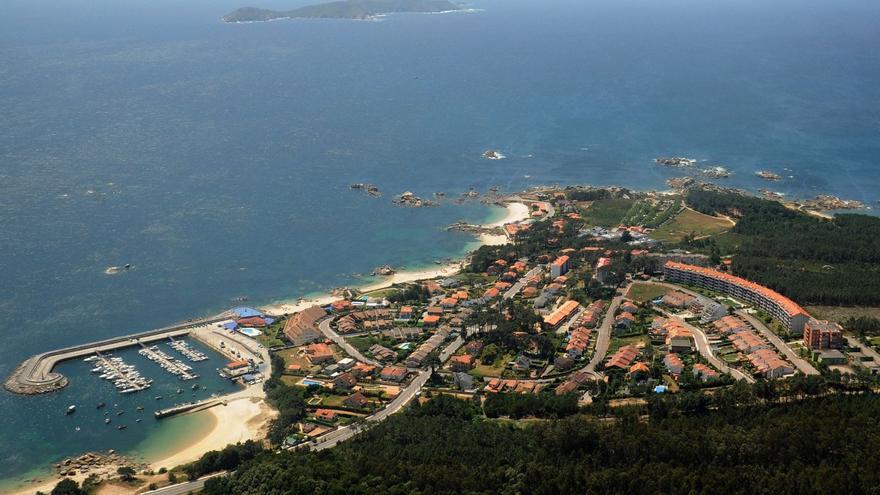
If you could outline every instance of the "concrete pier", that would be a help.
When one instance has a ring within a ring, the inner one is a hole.
[[[213,398],[200,401],[177,405],[153,412],[156,419],[160,419],[178,414],[189,412],[194,412],[202,410],[221,404],[225,404],[225,399],[219,398]]]
[[[105,352],[149,342],[188,335],[194,328],[223,321],[232,317],[231,313],[225,312],[214,316],[185,322],[158,329],[60,349],[38,354],[24,361],[7,379],[4,384],[5,388],[13,393],[33,395],[59,390],[68,384],[68,379],[59,373],[52,371],[59,362],[89,355],[99,352]]]

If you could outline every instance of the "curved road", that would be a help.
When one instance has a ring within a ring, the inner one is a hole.
[[[703,330],[666,311],[662,311],[667,317],[675,319],[685,327],[692,331],[695,343],[700,354],[718,369],[725,373],[729,374],[738,380],[744,380],[750,383],[754,383],[755,379],[735,368],[730,367],[727,363],[715,356],[708,341],[708,338]]]
[[[598,335],[594,352],[592,357],[588,364],[579,371],[590,373],[597,377],[599,375],[595,370],[596,366],[603,360],[609,349],[613,324],[616,310],[623,300],[625,295],[631,284],[628,284],[623,290],[622,294],[614,297],[611,303],[607,308],[602,322],[598,329]]]
[[[811,364],[799,356],[778,336],[768,328],[760,321],[751,315],[742,310],[737,310],[736,314],[745,320],[761,333],[780,351],[805,375],[820,375],[819,371],[814,368]]]
[[[347,353],[355,359],[372,365],[382,367],[382,364],[374,360],[365,357],[360,351],[350,344],[340,335],[331,328],[332,317],[328,317],[319,323],[318,328],[323,335],[335,343]]]

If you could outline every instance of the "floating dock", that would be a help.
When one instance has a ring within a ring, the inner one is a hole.
[[[192,362],[199,362],[207,360],[208,356],[201,352],[193,348],[186,342],[182,340],[175,340],[173,337],[169,336],[169,346],[171,347],[183,355]]]
[[[60,362],[76,358],[150,342],[188,335],[196,327],[212,324],[227,320],[232,317],[231,313],[225,312],[219,315],[189,321],[158,329],[55,350],[33,356],[20,364],[4,383],[5,388],[11,392],[21,394],[41,394],[61,389],[68,384],[68,378],[52,370]]]
[[[140,342],[142,348],[137,353],[156,363],[171,374],[176,376],[181,380],[191,380],[199,377],[193,373],[191,367],[162,351],[156,345],[149,347]]]

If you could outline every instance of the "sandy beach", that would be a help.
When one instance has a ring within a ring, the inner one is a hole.
[[[197,414],[204,414],[213,424],[211,430],[207,435],[183,449],[165,458],[151,462],[151,468],[156,471],[162,467],[170,468],[196,460],[206,452],[213,450],[219,450],[228,445],[253,439],[263,438],[268,422],[277,414],[265,402],[259,399],[246,398],[232,401],[225,406],[219,405]]]
[[[456,260],[438,267],[414,271],[401,271],[373,283],[357,287],[362,293],[381,289],[397,284],[454,275],[461,270],[464,260]],[[341,298],[330,294],[326,294],[305,300],[284,301],[260,307],[269,314],[278,315],[294,313],[315,305],[326,305]],[[530,218],[529,208],[525,203],[512,202],[505,205],[507,211],[505,216],[500,220],[490,224],[485,224],[484,227],[501,227],[506,224],[520,222]],[[481,245],[500,245],[508,242],[506,236],[502,234],[482,234],[477,237]]]
[[[170,468],[196,460],[208,451],[221,449],[228,445],[252,439],[264,438],[269,421],[278,413],[268,406],[261,397],[244,397],[230,400],[226,406],[220,405],[198,413],[207,421],[211,421],[211,427],[207,434],[180,450],[163,458],[155,460],[149,459],[150,468],[157,471],[161,467]],[[372,283],[357,288],[365,292],[382,289],[397,284],[453,275],[461,271],[464,260],[455,260],[447,264],[422,270],[402,271]],[[327,294],[307,300],[275,303],[261,308],[268,313],[277,315],[297,312],[316,304],[321,305],[329,304],[340,297]],[[522,203],[507,203],[505,217],[484,227],[501,227],[506,224],[520,222],[530,218],[529,206]],[[37,490],[49,492],[61,477],[41,482],[11,493],[15,495],[33,494]],[[504,234],[480,234],[477,239],[480,245],[500,245],[508,242]],[[115,465],[104,474],[111,476],[115,475]],[[73,478],[81,482],[85,475]]]
[[[157,472],[161,467],[172,468],[199,459],[205,452],[222,449],[228,445],[252,439],[264,438],[269,421],[275,417],[277,412],[271,409],[261,398],[243,398],[228,402],[227,406],[219,405],[198,413],[204,420],[211,422],[211,427],[207,434],[179,451],[158,460],[148,460],[149,468]],[[53,476],[26,487],[18,488],[8,493],[12,495],[33,495],[37,490],[48,494],[63,477]],[[120,466],[114,464],[91,470],[88,474],[82,473],[69,477],[80,483],[90,474],[97,474],[104,478],[117,478],[116,469]]]

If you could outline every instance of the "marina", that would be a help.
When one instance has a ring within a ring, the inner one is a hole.
[[[197,374],[193,373],[192,368],[188,365],[161,350],[155,345],[148,347],[142,343],[142,347],[137,353],[158,364],[164,369],[173,375],[175,375],[181,380],[190,380],[198,378]]]
[[[195,349],[186,342],[182,340],[176,340],[172,337],[168,336],[170,341],[169,345],[188,359],[193,362],[200,362],[208,359],[207,355],[202,352]]]
[[[95,363],[95,367],[90,370],[94,374],[100,373],[99,378],[106,380],[112,383],[121,394],[127,394],[137,392],[149,388],[154,380],[145,378],[136,370],[135,366],[128,364],[120,357],[114,357],[97,352],[94,356],[91,356],[84,359],[85,362]]]

